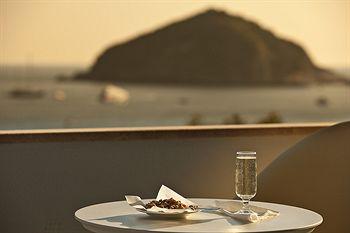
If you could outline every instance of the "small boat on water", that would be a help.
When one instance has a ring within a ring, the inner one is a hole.
[[[55,90],[53,94],[53,98],[57,101],[64,101],[66,99],[66,95],[64,91],[62,90]]]
[[[11,98],[29,99],[39,99],[44,97],[46,93],[45,92],[45,91],[40,89],[24,88],[15,88],[8,93]]]
[[[130,96],[128,91],[120,87],[113,85],[109,84],[103,88],[99,96],[99,101],[102,103],[112,103],[116,104],[123,105],[127,104],[128,100],[129,100]]]

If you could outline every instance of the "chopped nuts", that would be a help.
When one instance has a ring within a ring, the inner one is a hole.
[[[193,210],[194,210],[198,207],[192,205],[188,206],[182,203],[180,202],[182,201],[177,201],[172,198],[168,199],[160,200],[158,201],[154,200],[146,204],[146,208],[148,209],[154,207],[152,206],[156,206],[160,208],[175,209],[183,209],[190,208]]]

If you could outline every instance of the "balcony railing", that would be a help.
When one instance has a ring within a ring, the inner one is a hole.
[[[238,150],[254,150],[258,152],[258,170],[261,171],[282,152],[304,137],[322,128],[332,125],[332,123],[321,123],[319,124],[288,124],[224,126],[176,127],[127,128],[51,130],[0,131],[0,181],[1,185],[0,200],[0,232],[85,232],[73,217],[74,211],[86,205],[107,201],[122,200],[125,194],[138,194],[149,198],[154,197],[160,185],[165,184],[190,197],[202,197],[233,198],[234,152]]]

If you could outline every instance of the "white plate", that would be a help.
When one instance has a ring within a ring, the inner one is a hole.
[[[189,215],[198,212],[198,210],[196,210],[192,212],[185,212],[175,213],[163,212],[143,211],[139,211],[145,213],[150,216],[160,218],[184,218]]]

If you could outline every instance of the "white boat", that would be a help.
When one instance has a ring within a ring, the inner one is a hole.
[[[66,95],[64,91],[62,90],[55,90],[53,94],[53,98],[57,101],[64,101],[66,99]]]
[[[106,85],[102,90],[99,97],[99,101],[103,103],[113,103],[121,105],[123,105],[127,104],[130,97],[129,92],[126,90],[120,87],[114,85],[108,84],[110,85]]]

